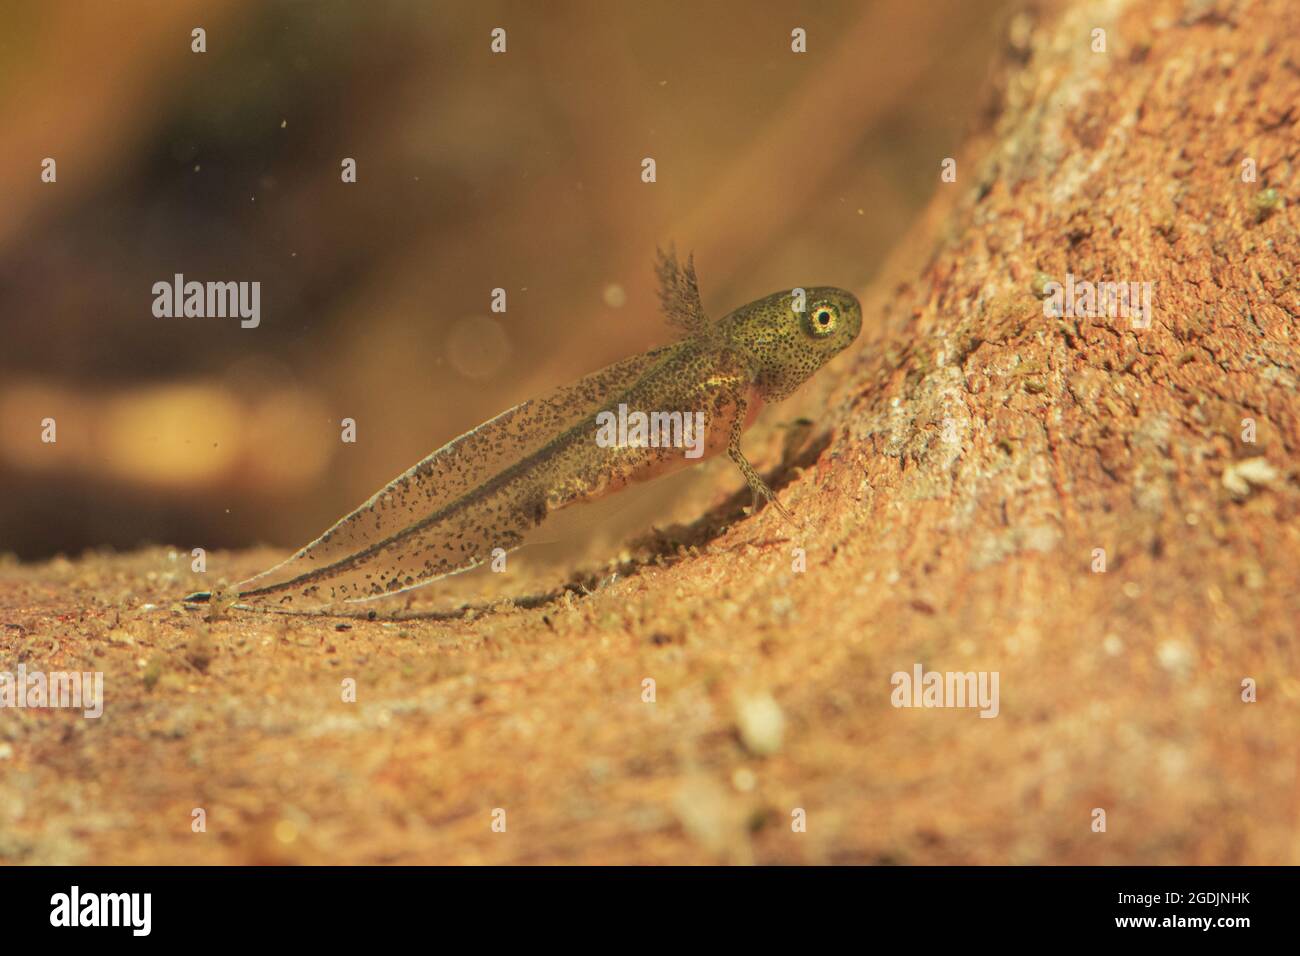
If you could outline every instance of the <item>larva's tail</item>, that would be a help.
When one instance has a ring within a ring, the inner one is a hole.
[[[558,460],[580,446],[589,460],[595,454],[618,456],[621,450],[598,448],[594,441],[596,413],[613,405],[659,363],[679,353],[681,344],[647,352],[599,370],[542,398],[521,403],[445,445],[394,480],[317,539],[280,564],[235,586],[233,594],[240,604],[305,608],[377,599],[473,568],[520,546],[553,506],[549,476],[558,470]],[[198,592],[185,599],[191,603],[210,603],[211,592]]]

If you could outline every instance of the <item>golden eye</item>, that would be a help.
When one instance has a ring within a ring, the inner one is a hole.
[[[828,304],[819,304],[813,308],[810,318],[810,324],[813,334],[817,336],[825,336],[830,334],[834,331],[838,316],[838,311],[834,305]]]

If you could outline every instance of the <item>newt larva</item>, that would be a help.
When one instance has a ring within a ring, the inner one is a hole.
[[[679,341],[620,361],[539,398],[523,402],[444,445],[390,483],[287,560],[235,586],[238,604],[306,609],[386,597],[484,564],[498,548],[509,553],[552,512],[609,495],[631,484],[673,472],[725,450],[758,499],[768,500],[786,519],[790,516],[741,451],[741,435],[766,403],[783,400],[856,339],[861,325],[861,308],[854,294],[834,287],[783,290],[750,303],[713,322],[703,311],[692,256],[683,269],[672,252],[660,253],[657,266],[661,306],[670,322],[685,333]],[[670,442],[653,443],[640,435],[611,444],[607,424],[615,414],[628,418],[628,408],[666,423],[674,411],[703,425],[692,455]],[[206,591],[185,600],[207,601]]]

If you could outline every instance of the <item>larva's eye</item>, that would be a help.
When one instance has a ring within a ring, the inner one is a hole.
[[[825,303],[814,306],[810,314],[810,324],[812,333],[816,336],[825,336],[830,334],[834,331],[838,318],[838,310],[833,304]]]

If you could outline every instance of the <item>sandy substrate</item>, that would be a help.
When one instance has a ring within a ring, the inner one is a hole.
[[[106,706],[99,720],[55,709],[0,711],[0,859],[23,863],[623,862],[1166,863],[1297,862],[1299,699],[1293,644],[1297,591],[1279,587],[1281,563],[1296,552],[1295,529],[1265,532],[1247,505],[1225,501],[1224,513],[1173,521],[1162,555],[1136,550],[1097,575],[1080,543],[1043,550],[1049,536],[1006,529],[922,550],[923,528],[879,530],[880,495],[826,451],[782,496],[817,530],[793,536],[771,510],[723,529],[696,529],[694,547],[660,540],[625,563],[573,576],[529,608],[489,602],[446,618],[432,599],[383,610],[414,619],[310,618],[231,612],[214,622],[174,600],[200,580],[186,556],[159,550],[4,569],[0,584],[3,659],[10,668],[103,671]],[[929,669],[1000,672],[999,716],[984,720],[971,710],[893,708],[890,675],[918,663]],[[210,556],[215,565],[252,572],[271,562],[271,552]],[[1257,558],[1244,567],[1224,559],[1219,535],[1248,539]],[[1242,703],[1242,678],[1258,682],[1259,703]],[[1166,571],[1171,561],[1200,568],[1196,581]],[[1107,832],[1092,832],[1094,808],[1107,811]],[[793,547],[805,547],[807,571],[794,571]],[[206,811],[206,833],[192,830],[194,809]],[[939,499],[925,508],[932,523],[947,510]],[[356,680],[356,702],[344,702],[344,679]],[[475,585],[509,591],[502,575]],[[492,830],[497,808],[505,810],[505,833]],[[644,680],[655,680],[655,702],[645,702]],[[973,571],[970,543],[986,556]]]

